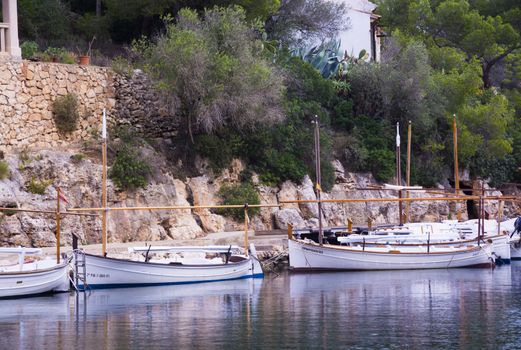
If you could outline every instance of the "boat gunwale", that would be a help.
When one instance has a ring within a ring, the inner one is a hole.
[[[87,256],[99,259],[106,259],[119,262],[128,263],[141,264],[145,266],[150,265],[161,267],[172,268],[176,267],[179,268],[201,268],[216,267],[235,266],[239,266],[252,261],[252,257],[244,257],[244,260],[236,262],[229,261],[228,263],[216,264],[171,264],[151,262],[137,261],[121,258],[113,258],[113,257],[94,255],[96,254],[83,253]]]
[[[401,252],[397,251],[389,252],[383,252],[367,250],[356,250],[349,246],[333,245],[321,246],[315,242],[310,243],[297,240],[292,238],[287,240],[292,241],[297,244],[303,245],[307,245],[314,248],[323,249],[327,249],[341,251],[347,251],[355,253],[362,253],[394,255],[426,255],[424,254],[433,255],[461,254],[465,254],[476,251],[477,252],[481,251],[484,248],[480,246],[471,247],[467,249],[461,250],[438,252]],[[414,246],[420,246],[419,244]]]
[[[48,268],[42,269],[38,269],[26,271],[15,271],[1,272],[0,270],[0,278],[4,276],[24,275],[25,275],[50,272],[52,271],[61,269],[69,265],[69,261],[67,260],[66,260],[55,266]]]
[[[431,246],[442,245],[451,245],[469,243],[474,242],[478,242],[478,238],[474,238],[474,239],[455,241],[450,241],[431,243],[414,244],[412,243],[393,243],[388,245],[395,246],[416,246],[423,245],[423,246],[427,245]],[[486,236],[485,236],[479,239],[479,240],[484,241],[484,240],[500,238],[507,236],[509,236],[505,234],[500,234],[502,235]],[[377,245],[377,244],[381,245],[383,243],[371,242],[367,242],[366,240],[365,245]],[[351,242],[353,243],[357,243],[364,244],[363,242]],[[347,237],[349,236],[345,236],[343,237]],[[342,247],[346,247],[345,245]],[[342,246],[341,243],[340,246]]]

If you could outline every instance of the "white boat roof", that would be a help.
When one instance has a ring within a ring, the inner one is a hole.
[[[30,254],[40,254],[42,253],[42,249],[38,248],[18,247],[0,247],[0,253],[9,254],[23,254],[21,253]]]
[[[169,252],[173,253],[184,252],[195,252],[218,253],[223,253],[240,249],[240,247],[236,245],[210,245],[208,246],[151,246],[133,247],[129,247],[128,250],[129,253],[138,252],[148,252],[146,251],[155,252]]]

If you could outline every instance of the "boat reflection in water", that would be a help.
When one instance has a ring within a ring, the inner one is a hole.
[[[100,290],[83,293],[61,294],[40,298],[0,301],[0,348],[14,348],[165,349],[212,348],[249,349],[307,349],[386,348],[390,349],[517,348],[521,347],[517,331],[521,325],[521,264],[514,264],[493,269],[462,269],[407,271],[351,272],[270,275],[263,280],[251,279],[199,284]]]
[[[70,331],[74,320],[74,314],[73,303],[71,303],[71,294],[67,293],[56,294],[15,299],[6,299],[0,300],[0,331],[2,335],[0,338],[0,349],[53,349],[57,348],[57,344],[68,344],[71,337]]]

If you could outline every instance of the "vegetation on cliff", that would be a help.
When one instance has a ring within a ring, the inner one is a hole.
[[[367,62],[362,57],[345,58],[330,50],[326,58],[333,64],[327,74],[294,55],[296,51],[305,52],[304,44],[321,38],[325,42],[346,24],[344,6],[319,0],[256,1],[230,0],[185,1],[181,0],[153,1],[99,1],[19,0],[21,33],[23,39],[36,41],[41,51],[52,45],[71,49],[72,44],[97,38],[98,62],[103,63],[103,52],[109,57],[120,51],[121,45],[134,42],[134,50],[128,58],[149,73],[170,112],[173,124],[181,125],[180,132],[173,141],[183,164],[194,160],[195,152],[209,159],[214,170],[221,170],[234,157],[243,158],[250,171],[256,171],[264,183],[274,184],[286,180],[299,181],[307,173],[313,174],[312,118],[318,114],[322,128],[323,187],[327,189],[333,183],[333,171],[329,161],[334,157],[341,160],[349,170],[370,171],[383,182],[394,175],[394,124],[400,122],[404,141],[407,122],[412,121],[412,182],[428,186],[452,177],[452,115],[458,116],[460,163],[475,177],[489,178],[497,185],[507,182],[521,182],[521,69],[521,6],[516,0],[378,0],[381,23],[387,34],[381,63]]]

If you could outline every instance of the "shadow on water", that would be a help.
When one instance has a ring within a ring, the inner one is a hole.
[[[318,274],[284,274],[275,278],[268,276],[263,280],[242,280],[191,285],[100,290],[84,293],[61,294],[25,299],[0,301],[0,348],[24,349],[39,348],[147,349],[172,348],[290,349],[295,348],[351,349],[456,348],[521,348],[517,333],[521,325],[521,262],[493,270],[483,269],[322,273]]]

